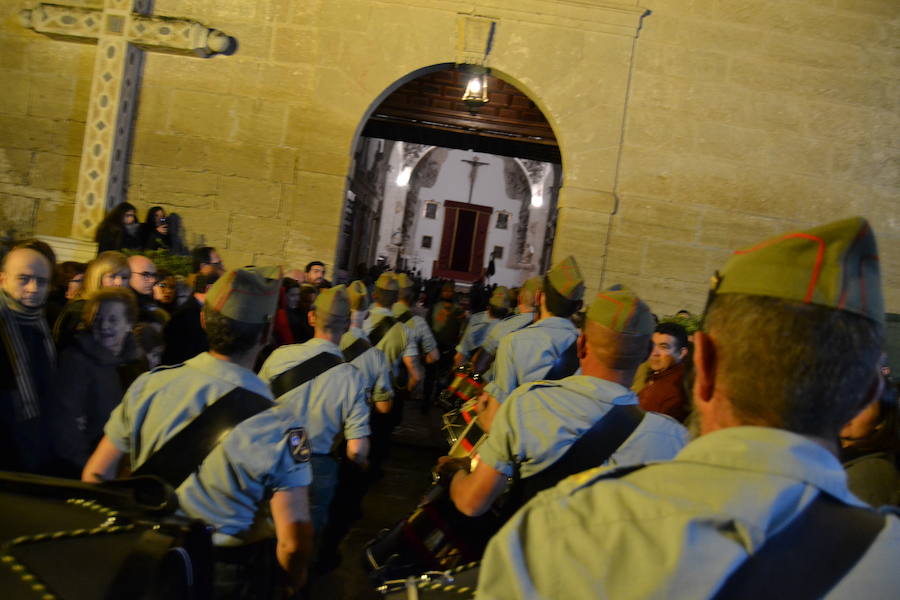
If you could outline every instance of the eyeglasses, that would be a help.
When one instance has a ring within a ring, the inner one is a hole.
[[[157,280],[157,276],[158,277],[156,273],[146,272],[139,272],[134,274],[139,275],[143,278],[143,279],[149,281],[153,281]]]

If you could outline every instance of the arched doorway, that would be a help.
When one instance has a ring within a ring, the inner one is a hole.
[[[460,100],[470,74],[447,63],[420,70],[395,83],[377,99],[358,129],[337,247],[336,269],[346,270],[352,279],[360,269],[377,263],[418,273],[423,277],[442,276],[469,283],[480,279],[493,264],[491,281],[512,287],[547,268],[556,224],[556,201],[563,174],[555,133],[538,107],[522,91],[498,77],[488,75],[488,102],[474,111]]]

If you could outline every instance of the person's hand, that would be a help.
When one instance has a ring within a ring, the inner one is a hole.
[[[444,456],[439,458],[433,473],[437,474],[440,482],[449,483],[457,471],[464,470],[467,472],[470,470],[471,459],[469,457],[453,458],[448,456]]]
[[[494,417],[500,405],[495,398],[486,392],[482,392],[482,394],[478,397],[476,411],[478,414],[478,424],[484,432],[488,433],[490,431]]]
[[[164,223],[157,226],[156,229],[160,234],[166,235],[168,232],[168,223]]]

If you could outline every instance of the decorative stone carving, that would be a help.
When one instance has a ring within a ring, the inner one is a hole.
[[[93,76],[80,165],[72,230],[72,236],[84,240],[92,239],[94,231],[108,209],[125,200],[126,168],[134,115],[143,63],[143,50],[156,51],[205,57],[232,51],[236,46],[235,40],[216,30],[208,28],[192,20],[150,16],[152,0],[104,0],[103,9],[91,9],[75,6],[40,3],[19,13],[23,25],[37,32],[57,39],[97,43]]]

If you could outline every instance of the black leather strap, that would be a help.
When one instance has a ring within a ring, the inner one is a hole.
[[[270,387],[275,398],[279,397],[313,379],[328,370],[344,362],[341,358],[329,352],[323,352],[291,368],[275,377],[271,382]]]
[[[392,316],[385,316],[381,321],[380,320],[368,335],[371,346],[376,346],[397,321]]]
[[[402,323],[405,323],[412,319],[413,315],[411,311],[407,310],[400,315],[396,317],[396,320]]]
[[[553,486],[566,477],[600,465],[609,459],[613,454],[637,428],[645,416],[645,412],[636,405],[615,405],[577,439],[561,457],[550,466],[535,475],[522,479],[518,483],[521,487],[520,497],[522,505],[539,492]]]
[[[345,362],[351,362],[372,347],[368,340],[362,338],[358,338],[345,349],[342,352]]]
[[[198,468],[212,450],[221,440],[224,434],[243,421],[274,405],[269,399],[241,387],[236,387],[213,403],[170,439],[133,472],[134,477],[149,475],[159,477],[176,488],[192,473]]]
[[[805,510],[780,532],[766,540],[760,549],[749,557],[730,575],[716,594],[713,600],[744,600],[764,598],[768,600],[811,600],[824,597],[849,571],[867,551],[885,525],[885,516],[873,510],[846,505],[823,491]]]
[[[555,360],[547,374],[542,378],[545,380],[558,380],[573,375],[577,370],[579,366],[579,361],[577,353],[577,339]]]

